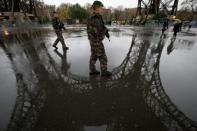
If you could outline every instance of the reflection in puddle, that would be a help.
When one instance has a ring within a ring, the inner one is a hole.
[[[185,115],[171,100],[165,91],[160,76],[160,60],[165,44],[169,38],[160,38],[157,32],[153,33],[148,31],[135,32],[126,30],[117,35],[112,33],[112,42],[103,41],[106,45],[106,52],[108,52],[110,69],[113,74],[112,78],[101,78],[100,76],[92,77],[88,76],[89,47],[86,36],[85,31],[80,32],[81,38],[69,38],[65,40],[71,49],[67,51],[61,49],[55,50],[49,45],[53,38],[45,38],[42,43],[36,39],[24,42],[14,40],[12,41],[4,42],[5,47],[4,52],[11,55],[11,64],[14,68],[14,74],[16,78],[17,97],[14,109],[6,130],[50,130],[87,131],[121,131],[135,130],[137,131],[149,129],[153,131],[172,130],[197,130],[196,123]],[[70,36],[77,36],[79,33],[71,33]]]

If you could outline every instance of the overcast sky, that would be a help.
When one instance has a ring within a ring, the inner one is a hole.
[[[114,7],[119,7],[117,6],[121,5],[125,8],[137,7],[137,4],[138,0],[101,0],[99,1],[103,2],[104,6],[107,7],[111,6]],[[91,3],[92,4],[94,0],[43,0],[46,4],[59,6],[62,3],[69,3],[74,4],[78,3],[83,6],[84,5],[87,3]],[[180,1],[179,3],[181,3],[181,1],[182,1],[184,0],[179,0]],[[146,1],[148,0],[144,0]]]

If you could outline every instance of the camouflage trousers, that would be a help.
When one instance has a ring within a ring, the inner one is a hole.
[[[107,60],[108,62],[107,57],[105,51],[104,46],[102,42],[96,42],[90,41],[91,50],[90,63],[89,62],[90,66],[89,64],[90,71],[95,71],[96,69],[95,64],[98,59],[99,59],[100,63],[101,72],[102,71],[107,71]]]
[[[56,36],[57,34],[57,39],[55,41],[53,45],[56,46],[57,46],[58,42],[62,42],[61,43],[64,48],[66,45],[64,41],[64,39],[62,35],[62,31],[60,30],[55,30]]]

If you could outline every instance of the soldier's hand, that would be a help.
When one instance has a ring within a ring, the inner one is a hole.
[[[109,41],[110,41],[110,36],[108,30],[107,30],[105,34]]]
[[[108,39],[110,39],[110,36],[108,30],[107,30],[105,34]]]

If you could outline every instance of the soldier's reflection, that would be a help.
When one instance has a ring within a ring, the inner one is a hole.
[[[70,67],[70,65],[67,61],[67,50],[65,49],[63,49],[63,54],[61,54],[56,48],[54,51],[62,60],[61,73],[65,75],[67,74],[68,70]]]
[[[169,55],[174,49],[174,45],[175,39],[172,39],[170,44],[167,48],[167,54]]]

